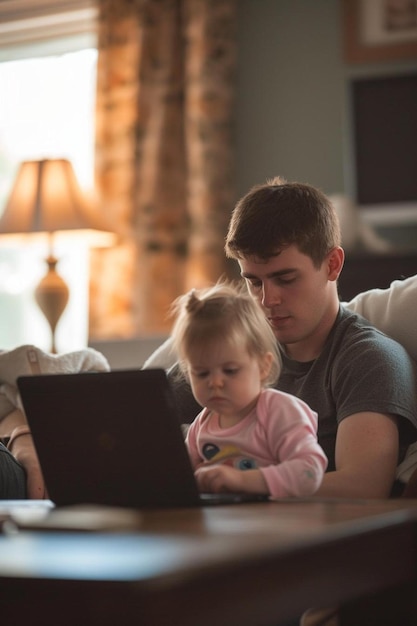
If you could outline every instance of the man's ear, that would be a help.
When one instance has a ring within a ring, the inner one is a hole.
[[[341,273],[344,263],[344,252],[341,247],[337,246],[330,251],[327,256],[328,278],[331,281],[336,281]]]

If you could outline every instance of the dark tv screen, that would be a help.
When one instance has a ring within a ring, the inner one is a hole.
[[[385,77],[353,79],[352,86],[355,173],[356,183],[356,199],[358,204],[365,205],[410,202],[417,200],[417,73]]]

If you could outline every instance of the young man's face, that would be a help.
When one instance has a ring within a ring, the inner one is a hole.
[[[304,361],[315,359],[320,352],[325,339],[334,321],[338,305],[335,281],[341,268],[334,270],[337,259],[333,259],[332,254],[338,254],[337,249],[329,253],[319,269],[314,266],[311,258],[300,252],[296,245],[291,245],[265,262],[256,257],[249,257],[239,261],[242,276],[246,281],[249,291],[261,304],[279,342],[285,346],[288,354],[294,358]]]

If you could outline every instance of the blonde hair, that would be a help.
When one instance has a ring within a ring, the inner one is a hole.
[[[242,345],[243,342],[250,356],[260,359],[268,352],[273,356],[269,374],[263,382],[265,386],[270,386],[275,383],[281,371],[281,360],[277,341],[270,325],[257,301],[246,291],[246,287],[229,282],[220,282],[211,287],[198,290],[194,289],[176,299],[172,306],[172,312],[176,319],[171,333],[174,345],[180,359],[181,371],[186,374],[187,367],[187,356],[190,350],[196,346],[204,348],[214,341],[220,341],[230,344]]]

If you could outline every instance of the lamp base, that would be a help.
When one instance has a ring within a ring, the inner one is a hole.
[[[61,276],[57,273],[56,268],[58,261],[52,254],[45,260],[48,266],[48,270],[46,274],[41,280],[35,291],[35,298],[38,305],[48,321],[51,331],[52,339],[51,352],[57,354],[55,338],[56,327],[60,318],[66,307],[69,299],[69,290],[67,285]]]

